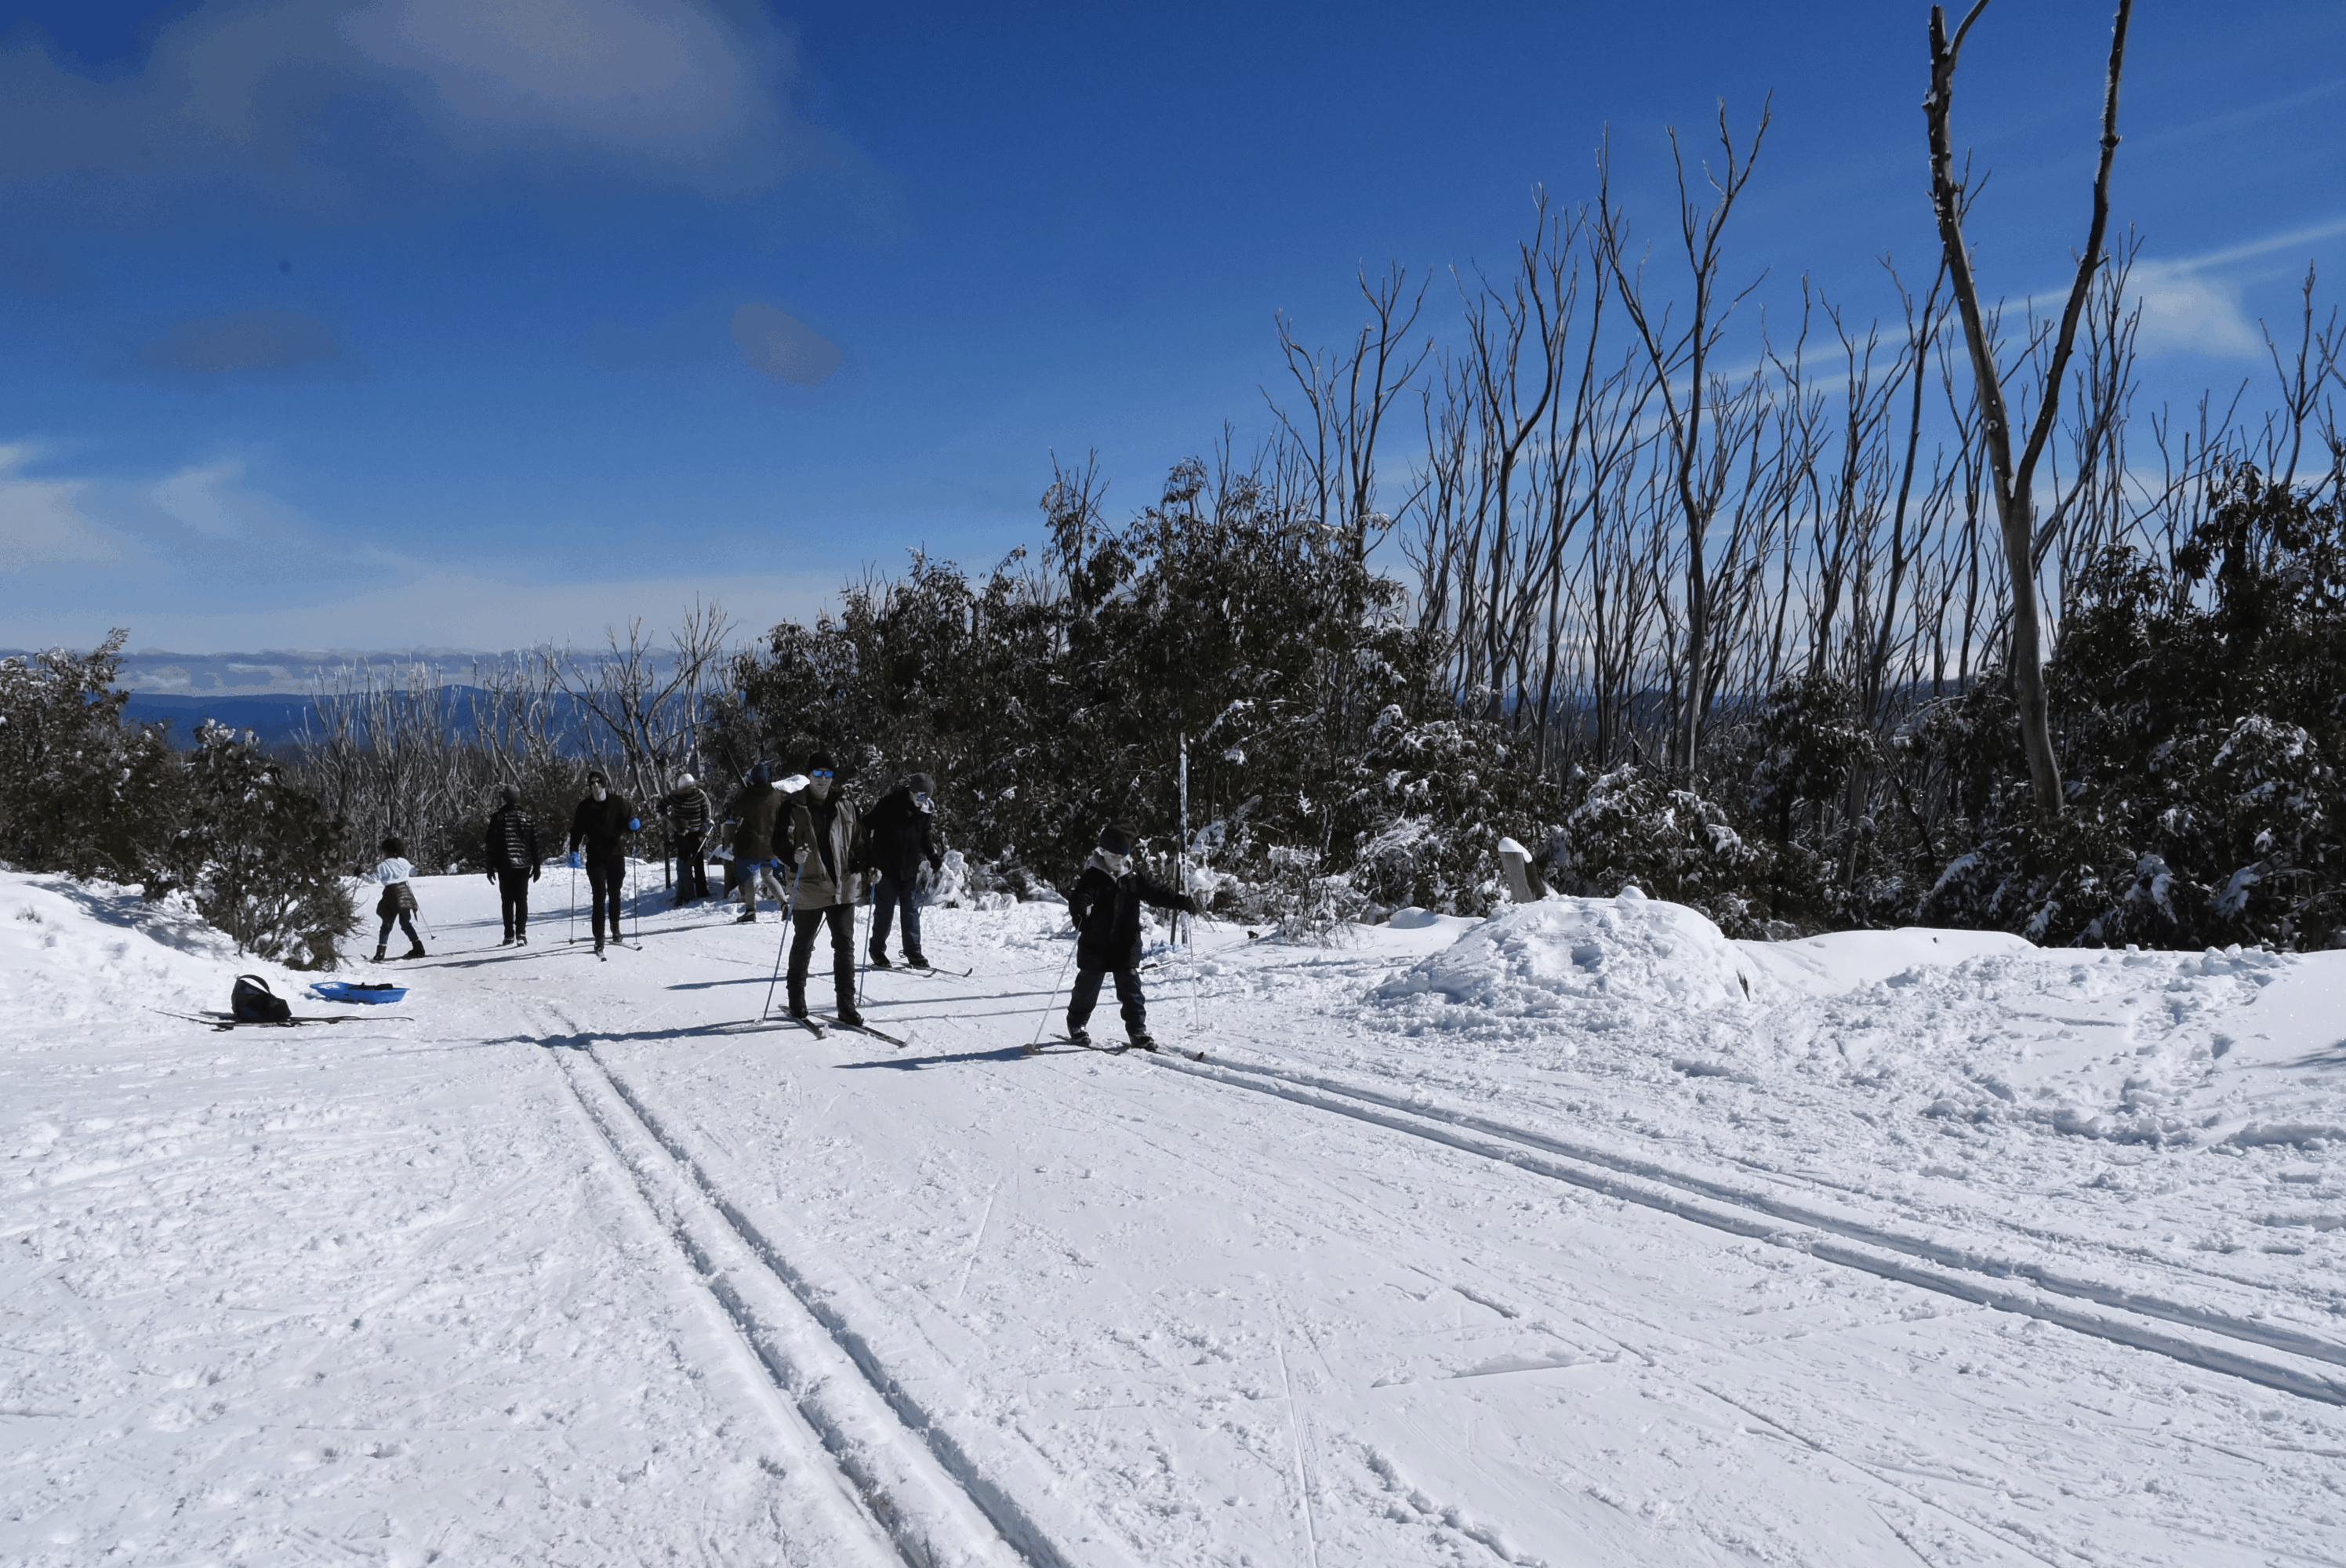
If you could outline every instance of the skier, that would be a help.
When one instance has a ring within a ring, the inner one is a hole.
[[[870,863],[873,870],[873,913],[869,945],[870,961],[874,967],[890,968],[885,949],[894,911],[901,906],[903,913],[903,946],[905,963],[913,968],[930,967],[922,952],[918,897],[914,883],[919,861],[925,858],[933,874],[941,867],[943,856],[933,817],[933,781],[926,772],[915,772],[874,805],[867,820]]]
[[[828,922],[831,942],[837,1021],[852,1028],[863,1023],[854,1004],[856,979],[852,952],[854,921],[866,848],[856,807],[843,797],[834,798],[835,765],[827,752],[817,751],[808,759],[809,784],[797,796],[787,819],[790,853],[799,867],[787,983],[790,1015],[800,1020],[808,1017],[805,991],[816,931]]]
[[[706,869],[705,850],[714,811],[709,798],[688,772],[679,775],[676,789],[662,800],[660,811],[669,830],[671,848],[678,864],[675,902],[678,907],[709,897]]]
[[[729,814],[738,823],[732,843],[733,863],[744,906],[739,923],[755,923],[761,889],[782,906],[787,897],[774,875],[777,820],[787,799],[764,761],[753,765],[747,785],[733,803]]]
[[[385,962],[387,944],[394,921],[404,931],[412,946],[402,957],[408,960],[425,956],[425,951],[413,919],[419,907],[410,883],[415,869],[404,857],[403,841],[395,835],[382,840],[379,850],[385,858],[365,876],[383,887],[375,910],[382,921],[373,962]]]
[[[1130,1045],[1153,1052],[1158,1047],[1147,1029],[1145,999],[1137,972],[1141,956],[1140,905],[1198,912],[1196,900],[1167,887],[1132,866],[1131,856],[1137,835],[1131,825],[1119,820],[1104,829],[1095,850],[1067,898],[1069,912],[1077,928],[1076,974],[1066,1017],[1068,1039],[1079,1045],[1091,1044],[1086,1025],[1096,1002],[1104,975],[1111,974]]]
[[[501,788],[502,807],[489,818],[486,840],[489,880],[499,886],[504,928],[503,946],[526,944],[528,887],[541,876],[541,849],[536,823],[520,807],[518,788],[508,783]]]
[[[589,880],[594,951],[599,956],[605,950],[607,919],[609,937],[617,941],[621,934],[620,911],[627,868],[624,835],[641,827],[627,801],[609,789],[607,777],[597,769],[587,774],[588,791],[576,809],[568,840],[570,865],[576,870],[581,864],[581,846],[585,847],[584,865]]]

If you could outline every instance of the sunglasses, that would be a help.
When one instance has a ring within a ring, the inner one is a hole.
[[[811,771],[811,777],[816,779],[831,779],[834,777],[832,770],[823,769],[815,769]]]

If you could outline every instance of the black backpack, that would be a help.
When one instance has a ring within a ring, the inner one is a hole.
[[[274,994],[264,979],[255,975],[244,975],[238,978],[232,995],[231,1010],[234,1019],[240,1022],[281,1023],[291,1022],[290,1003]]]

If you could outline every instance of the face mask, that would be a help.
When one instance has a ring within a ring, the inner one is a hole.
[[[913,796],[913,802],[918,809],[924,813],[932,811],[933,808],[931,797],[923,792]]]
[[[604,800],[607,798],[605,787],[598,783],[593,787],[592,793],[594,799],[599,802]]]

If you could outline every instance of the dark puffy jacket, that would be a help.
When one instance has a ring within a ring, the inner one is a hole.
[[[914,877],[919,861],[926,860],[933,870],[942,864],[943,848],[936,834],[934,818],[913,804],[911,789],[901,786],[882,798],[865,818],[869,862],[872,869],[908,882]]]
[[[486,839],[487,867],[493,871],[519,871],[534,870],[542,859],[539,838],[533,820],[518,804],[500,808],[489,819]]]
[[[568,841],[569,850],[576,852],[584,843],[588,858],[604,858],[621,852],[630,820],[636,815],[628,802],[614,791],[607,791],[607,798],[598,803],[590,794],[580,800],[575,811]]]
[[[1079,932],[1076,957],[1078,968],[1089,971],[1136,970],[1141,960],[1140,906],[1145,902],[1163,909],[1196,911],[1191,900],[1136,870],[1116,878],[1096,864],[1087,866],[1067,896],[1069,911]]]
[[[748,865],[775,859],[778,817],[790,799],[786,793],[770,783],[751,783],[737,797],[728,814],[738,821],[732,845],[736,863]]]

